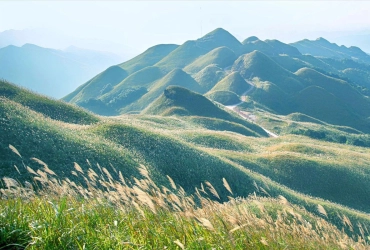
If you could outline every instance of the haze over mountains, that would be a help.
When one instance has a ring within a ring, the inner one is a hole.
[[[20,47],[26,44],[34,44],[46,48],[50,48],[59,50],[63,50],[71,46],[82,48],[88,50],[99,51],[111,53],[119,56],[123,59],[129,58],[135,56],[138,52],[134,48],[128,47],[123,44],[103,39],[91,38],[81,38],[59,33],[52,29],[33,28],[33,29],[14,30],[13,29],[0,32],[0,48],[12,45]]]
[[[0,177],[11,177],[22,183],[34,183],[41,186],[51,183],[68,183],[83,195],[88,195],[90,186],[108,190],[110,198],[116,191],[118,182],[124,182],[142,195],[160,210],[160,204],[151,196],[148,186],[157,186],[177,204],[176,213],[183,213],[181,204],[176,202],[171,190],[180,196],[186,193],[206,196],[206,200],[228,201],[232,206],[243,207],[230,198],[230,189],[235,197],[269,197],[269,207],[298,206],[319,217],[354,240],[369,239],[369,233],[362,228],[370,228],[369,210],[370,180],[370,99],[370,57],[359,48],[339,46],[320,38],[316,40],[304,40],[289,44],[274,40],[261,40],[253,36],[240,42],[226,30],[219,28],[196,40],[188,41],[181,45],[161,44],[149,48],[141,54],[127,61],[112,65],[69,93],[61,100],[51,99],[0,79]],[[82,73],[90,58],[90,66],[98,58],[104,61],[104,55],[74,48],[63,51],[43,48],[28,44],[21,47],[11,46],[0,49],[0,58],[8,58],[0,67],[0,72],[11,74],[9,63],[20,66],[28,76],[37,71]],[[67,86],[63,74],[47,80],[53,86]],[[316,230],[317,219],[310,219],[309,225],[312,230]],[[266,207],[256,202],[255,211],[263,211]],[[299,218],[290,210],[282,211],[292,218]],[[150,183],[140,178],[145,175],[153,179]],[[116,200],[128,199],[121,196]],[[226,185],[223,177],[230,183]],[[168,176],[172,178],[169,185]]]
[[[111,53],[82,49],[71,46],[63,50],[45,48],[32,44],[26,44],[20,47],[10,45],[0,49],[0,78],[10,81],[37,92],[43,94],[56,98],[61,98],[72,91],[83,82],[87,80],[110,65],[121,61],[122,57]]]

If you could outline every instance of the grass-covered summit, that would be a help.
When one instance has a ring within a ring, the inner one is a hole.
[[[217,83],[209,92],[218,91],[230,91],[235,93],[238,95],[240,95],[244,93],[249,90],[252,86],[241,76],[239,72],[233,72],[227,76]]]
[[[205,97],[201,95],[184,88],[177,86],[168,86],[164,91],[162,95],[156,100],[146,109],[141,113],[144,114],[167,115],[188,115],[219,118],[221,119],[228,120],[232,119],[232,117],[229,113],[222,109],[218,107],[213,103]]]
[[[368,73],[370,66],[366,60],[367,56],[359,48],[339,46],[322,39],[286,44],[276,40],[262,40],[252,36],[241,42],[224,29],[219,28],[195,40],[190,40],[180,45],[164,44],[154,46],[132,59],[111,67],[86,83],[64,98],[64,100],[74,103],[95,113],[108,116],[129,113],[140,113],[162,94],[166,87],[173,85],[182,86],[224,105],[234,105],[243,100],[252,112],[259,109],[282,115],[298,112],[337,126],[349,126],[355,129],[367,132],[369,128],[367,120],[369,116],[368,99],[370,95]],[[304,48],[317,48],[310,56]],[[248,88],[247,97],[242,97]]]
[[[347,47],[343,45],[341,46],[334,43],[331,43],[327,40],[321,37],[315,40],[310,40],[306,39],[290,44],[290,45],[295,47],[300,50],[304,54],[309,54],[315,56],[327,57],[331,58],[344,59],[342,58],[350,59],[354,59],[361,62],[370,63],[370,56],[359,48],[354,46]]]
[[[196,73],[208,66],[210,65],[214,65],[223,68],[230,66],[237,58],[236,54],[230,49],[227,47],[219,47],[198,58],[190,64],[185,67],[184,70],[191,73]]]
[[[309,123],[317,120],[301,115],[294,115],[295,121],[281,121],[276,117],[268,116],[268,122],[260,121],[271,130],[280,123],[281,137],[270,139],[260,126],[241,118],[235,113],[230,113],[200,94],[181,87],[167,86],[156,100],[141,114],[129,114],[112,117],[99,117],[82,111],[81,118],[88,114],[98,122],[75,124],[68,121],[49,117],[46,113],[25,106],[20,99],[10,98],[3,95],[0,99],[0,129],[6,133],[0,133],[0,173],[3,178],[1,184],[2,192],[1,209],[7,212],[0,219],[1,247],[11,244],[27,245],[35,237],[43,237],[44,241],[37,243],[40,248],[61,245],[76,246],[76,241],[70,240],[79,235],[86,245],[115,246],[115,241],[107,240],[106,235],[95,231],[96,226],[111,221],[117,220],[117,227],[121,227],[116,239],[120,239],[129,233],[121,223],[124,218],[136,223],[135,230],[145,232],[165,218],[178,218],[187,229],[174,236],[193,235],[192,224],[198,233],[204,235],[207,246],[218,243],[219,237],[210,237],[209,232],[235,237],[234,232],[244,232],[252,237],[240,244],[256,244],[254,237],[270,245],[275,246],[269,235],[261,236],[257,223],[235,229],[229,216],[238,216],[237,211],[250,211],[248,219],[255,218],[260,223],[265,223],[262,231],[287,233],[271,226],[288,216],[284,224],[297,226],[307,220],[316,233],[311,232],[310,237],[321,233],[325,224],[325,232],[335,232],[335,237],[348,237],[346,245],[368,236],[364,228],[370,226],[370,221],[364,212],[369,212],[369,148],[334,143],[310,138],[304,134],[283,133],[285,128],[297,130],[325,126],[325,122]],[[339,130],[349,139],[361,136],[361,132],[338,126],[334,128],[327,125],[334,132]],[[206,218],[215,230],[206,231],[198,228],[202,218]],[[32,195],[32,202],[13,198],[14,192]],[[43,230],[31,223],[35,217],[39,223],[48,223],[48,228],[58,228],[58,230]],[[39,98],[40,104],[51,102],[64,108],[64,102]],[[83,232],[78,223],[73,231],[70,226],[81,219],[92,224],[85,224]],[[157,246],[146,233],[141,242],[148,245]],[[316,238],[323,245],[336,246],[331,240]],[[286,244],[293,247],[303,243],[286,239]],[[224,220],[225,213],[218,213],[215,208],[228,212],[228,219]],[[210,209],[207,216],[200,217],[203,209]],[[187,113],[166,112],[180,108]],[[51,187],[45,190],[32,189],[36,187]],[[73,108],[65,113],[72,114],[74,106],[66,105]],[[181,244],[197,244],[189,240]],[[27,188],[21,190],[18,181]],[[235,200],[227,196],[244,197]],[[306,242],[319,243],[312,238]],[[37,204],[39,209],[30,209]],[[60,219],[55,219],[56,210]],[[186,74],[179,71],[172,74]],[[198,198],[197,191],[204,199]],[[158,231],[158,235],[162,236],[163,231]],[[23,91],[14,86],[15,91]],[[169,182],[167,175],[174,181]],[[189,216],[190,210],[195,216]]]
[[[207,92],[205,96],[211,99],[224,105],[232,105],[239,104],[241,101],[242,95],[252,90],[253,86],[246,82],[246,80],[241,76],[239,72],[232,72],[216,84],[212,89]]]

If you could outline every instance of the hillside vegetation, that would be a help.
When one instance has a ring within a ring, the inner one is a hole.
[[[333,125],[346,126],[365,132],[370,131],[367,120],[369,116],[369,84],[367,72],[370,68],[368,60],[369,56],[358,48],[341,46],[329,42],[322,38],[315,41],[304,40],[291,44],[285,44],[277,40],[261,40],[256,37],[249,37],[241,43],[227,31],[219,28],[196,40],[190,40],[181,45],[156,45],[134,58],[119,65],[111,67],[63,99],[102,115],[115,115],[127,113],[139,113],[162,94],[165,88],[171,85],[181,86],[204,95],[212,100],[225,105],[237,105],[241,99],[248,100],[250,106],[257,107],[276,114],[285,115],[297,112],[305,114]],[[250,88],[247,99],[243,95]],[[326,105],[324,100],[329,100]]]
[[[29,187],[23,187],[10,178],[5,179],[6,188],[0,190],[6,199],[0,201],[3,213],[0,222],[1,230],[0,247],[9,248],[49,249],[90,247],[123,249],[130,248],[200,248],[221,247],[231,249],[257,248],[266,249],[303,248],[307,249],[328,248],[349,248],[364,249],[368,246],[361,235],[357,241],[351,238],[321,218],[297,206],[291,205],[285,197],[281,196],[277,199],[252,197],[245,199],[229,197],[229,202],[224,204],[208,199],[219,195],[208,181],[192,195],[187,194],[168,176],[170,188],[158,187],[144,166],[139,167],[142,177],[133,183],[121,175],[120,181],[114,181],[107,171],[101,177],[91,174],[86,175],[87,189],[79,184],[65,180],[53,182],[48,179],[48,173],[54,174],[45,164],[46,171],[44,176],[38,179],[44,188],[40,191]],[[225,189],[233,196],[233,191],[225,178],[223,180]],[[76,166],[77,175],[84,176],[84,170]],[[321,206],[317,206],[323,217],[327,211]],[[351,221],[343,215],[343,223],[349,226]],[[104,184],[105,188],[96,188],[96,181]],[[44,200],[41,196],[47,196],[49,200]],[[366,226],[361,225],[361,229],[365,230]],[[15,195],[22,199],[14,199]]]
[[[94,171],[99,171],[96,163],[109,169],[114,162],[115,169],[128,177],[138,175],[134,168],[143,163],[153,175],[153,180],[160,185],[165,179],[165,175],[169,175],[189,192],[202,181],[211,181],[217,190],[222,190],[220,181],[223,177],[231,180],[230,185],[236,194],[244,197],[256,191],[254,181],[272,196],[282,195],[294,200],[296,204],[305,205],[300,195],[291,192],[295,190],[366,211],[368,206],[367,193],[368,176],[367,172],[368,150],[344,145],[339,150],[336,144],[332,145],[320,141],[312,142],[305,137],[296,136],[282,137],[277,140],[259,138],[254,136],[266,136],[265,132],[258,126],[222,110],[200,95],[179,87],[169,87],[157,101],[158,107],[149,107],[160,112],[160,107],[168,108],[179,107],[190,110],[191,114],[186,116],[176,115],[167,117],[142,115],[130,115],[103,119],[98,123],[87,126],[75,125],[51,119],[7,98],[2,99],[2,131],[8,131],[1,134],[2,166],[2,176],[24,179],[24,174],[19,176],[14,166],[22,173],[24,164],[36,170],[41,166],[29,158],[35,157],[49,162],[49,166],[61,177],[76,178],[68,174],[75,161],[85,168],[93,167]],[[328,187],[312,191],[311,184],[297,186],[288,179],[281,178],[276,174],[264,171],[270,168],[284,176],[284,171],[298,171],[294,179],[301,184],[299,168],[320,173],[312,175],[312,180],[321,183],[321,178],[332,178],[341,171],[346,175],[353,177],[358,185],[348,186],[350,179],[337,178],[335,184],[346,188],[339,195],[331,182],[327,182]],[[284,152],[281,158],[266,160],[266,152],[274,152],[278,156],[281,152],[278,145],[285,141],[290,141],[298,143],[313,143],[322,145],[324,155],[331,155],[329,163],[321,159],[320,155],[312,151],[292,157]],[[8,144],[14,145],[22,153],[23,161],[16,161],[9,153]],[[210,106],[214,111],[203,114],[193,106],[186,106],[186,104],[199,102],[204,107]],[[347,156],[352,149],[356,152],[356,157],[347,157],[342,161],[341,153]],[[292,170],[276,168],[280,166],[292,166]],[[219,191],[222,199],[226,199],[226,192]],[[195,102],[188,102],[181,98],[194,98]],[[208,137],[198,137],[205,133]],[[266,179],[262,176],[267,176],[272,179]],[[356,158],[356,162],[349,161]],[[356,191],[359,195],[353,196]]]
[[[33,93],[28,90],[20,88],[13,84],[2,80],[0,83],[0,97],[4,97],[8,99],[18,103],[34,111],[42,114],[55,120],[58,120],[70,123],[83,124],[89,124],[97,122],[99,119],[95,116],[89,112],[87,112],[82,109],[72,105],[63,102],[57,101],[35,93]]]
[[[214,249],[368,249],[370,237],[370,170],[369,101],[365,82],[353,81],[367,70],[368,63],[348,55],[362,56],[355,48],[340,48],[341,58],[306,55],[296,47],[273,40],[262,41],[253,36],[241,43],[224,29],[216,29],[201,38],[179,45],[156,45],[131,60],[111,67],[87,82],[65,98],[70,104],[38,95],[4,81],[0,82],[0,215],[0,249],[58,249],[62,248],[137,249]]]

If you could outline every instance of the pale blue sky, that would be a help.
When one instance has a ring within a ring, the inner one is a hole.
[[[187,40],[195,39],[218,27],[223,27],[235,36],[241,41],[250,36],[255,35],[262,39],[276,39],[286,42],[292,42],[306,38],[312,39],[322,36],[333,39],[353,33],[363,33],[370,34],[370,1],[238,1],[92,1],[0,1],[0,32],[9,29],[16,29],[43,28],[70,37],[107,40],[133,48],[138,51],[142,51],[153,45],[161,43],[175,43],[180,44]]]

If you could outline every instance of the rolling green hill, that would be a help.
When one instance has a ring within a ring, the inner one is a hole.
[[[210,101],[208,99],[201,95],[184,88],[177,86],[170,86],[164,90],[164,93],[154,102],[150,105],[147,109],[143,110],[142,114],[158,115],[169,114],[176,114],[176,109],[181,109],[181,112],[187,112],[184,114],[188,115],[208,117],[212,117],[216,118],[227,119],[231,117],[230,114],[216,106]]]
[[[193,193],[194,188],[207,181],[211,182],[220,197],[220,201],[226,201],[229,193],[223,186],[222,178],[226,178],[235,196],[245,197],[252,194],[275,197],[282,195],[291,203],[301,206],[332,223],[350,235],[361,235],[359,227],[344,226],[338,215],[347,217],[355,225],[359,222],[370,226],[370,221],[366,214],[339,205],[337,203],[369,213],[369,188],[370,171],[368,167],[369,149],[365,148],[310,139],[306,136],[290,135],[283,135],[277,138],[268,138],[260,127],[223,110],[201,95],[181,87],[169,86],[141,115],[125,115],[114,117],[98,118],[86,112],[77,113],[82,118],[88,115],[96,120],[89,123],[73,124],[49,116],[42,110],[38,112],[23,105],[24,98],[18,99],[3,95],[0,100],[0,128],[7,133],[0,133],[0,166],[1,176],[7,176],[23,181],[31,181],[33,177],[45,178],[45,170],[49,171],[47,178],[52,182],[55,177],[49,170],[54,171],[59,178],[68,178],[69,182],[87,184],[80,171],[93,176],[94,172],[107,179],[103,184],[109,187],[109,181],[119,181],[119,171],[133,186],[142,173],[137,167],[144,163],[155,185],[170,188],[166,175],[171,176],[175,183],[189,193]],[[53,102],[64,108],[64,103],[34,95],[41,107],[43,103]],[[65,116],[70,117],[77,109],[70,105],[66,105]],[[317,210],[318,203],[325,208],[326,217]],[[9,143],[19,150],[20,157],[9,148]],[[35,157],[48,164],[47,169],[40,161],[30,158]],[[74,161],[81,165],[81,171],[74,167]],[[12,85],[15,93],[24,91]],[[174,78],[177,74],[185,74],[178,70],[172,73]],[[345,135],[349,136],[349,132],[342,131]],[[210,195],[209,199],[218,199]],[[109,170],[111,177],[106,174]]]
[[[338,98],[346,105],[351,109],[353,113],[357,114],[363,117],[368,117],[370,114],[370,104],[369,100],[358,92],[353,88],[346,82],[332,77],[329,77],[314,70],[306,68],[303,68],[296,72],[296,75],[300,77],[308,85],[313,85],[321,87]]]
[[[234,36],[224,29],[220,28],[218,28],[203,36],[203,37],[196,40],[199,47],[207,49],[209,51],[213,50],[212,49],[225,46],[232,50],[237,54],[238,54],[240,49],[241,49],[242,45]]]
[[[223,78],[226,76],[226,72],[222,69],[221,68],[214,65],[208,65],[208,66],[204,68],[196,74],[194,75],[194,79],[197,81],[204,91],[208,91],[218,82]]]
[[[117,110],[139,99],[143,95],[148,92],[148,88],[156,81],[164,76],[164,73],[157,67],[153,66],[149,66],[134,73],[115,86],[112,90],[100,97],[101,100],[106,103],[113,108]]]
[[[305,54],[309,54],[314,56],[318,56],[332,58],[338,58],[340,59],[345,58],[352,59],[354,58],[359,61],[367,63],[370,63],[370,56],[359,48],[354,46],[349,47],[343,46],[339,46],[334,43],[332,43],[321,37],[315,40],[310,40],[306,39],[290,44],[297,48],[301,53]]]
[[[214,65],[221,68],[224,68],[233,64],[233,63],[237,58],[237,57],[234,52],[230,49],[226,47],[219,47],[215,49],[200,57],[190,64],[184,68],[184,71],[188,72],[192,74],[197,73],[204,68],[210,65]]]
[[[0,81],[0,97],[9,99],[22,105],[32,110],[52,119],[70,123],[79,124],[91,124],[100,120],[92,114],[76,106],[59,101],[48,98],[48,97],[37,94],[25,89],[23,89],[15,85],[5,81]]]
[[[240,50],[241,46],[240,42],[228,32],[226,30],[219,28],[194,41],[188,41],[183,44],[173,51],[167,56],[157,63],[156,65],[166,70],[167,72],[173,69],[178,68],[183,68],[192,62],[199,57],[206,54],[214,49],[225,46],[232,50],[236,53]],[[203,62],[197,62],[200,64]]]
[[[283,54],[291,56],[298,56],[302,54],[294,47],[287,44],[285,44],[277,40],[267,40],[263,41],[254,36],[248,38],[243,41],[243,46],[242,48],[243,54],[252,52],[256,50],[257,50],[269,56],[277,56],[281,54]]]
[[[152,47],[146,50],[146,51],[130,60],[126,62],[119,64],[119,66],[130,74],[131,74],[139,70],[149,66],[152,66],[161,60],[174,50],[178,48],[178,45],[172,44],[161,44]]]
[[[128,76],[127,72],[118,66],[112,66],[76,89],[75,91],[63,98],[63,100],[74,103],[76,103],[88,100],[92,98],[95,99],[101,95],[109,91],[117,84],[121,81]]]
[[[323,51],[321,55],[302,55],[298,48],[273,40],[260,41],[257,37],[249,37],[242,43],[225,30],[216,29],[203,37],[180,45],[157,45],[128,61],[109,68],[81,86],[63,99],[104,116],[98,116],[73,105],[41,96],[0,80],[0,210],[5,211],[0,218],[0,248],[5,248],[12,244],[23,246],[34,240],[33,244],[84,249],[82,242],[69,240],[72,233],[77,240],[90,238],[89,244],[102,248],[130,247],[135,248],[165,247],[208,248],[223,246],[217,243],[226,239],[236,246],[243,245],[241,239],[247,239],[250,248],[272,248],[278,245],[282,248],[360,248],[370,241],[370,200],[370,134],[370,102],[366,90],[369,67],[359,49],[339,47],[323,40],[312,43]],[[137,228],[141,230],[142,240],[138,240]],[[286,231],[273,231],[281,227]],[[42,236],[43,244],[36,239]]]
[[[145,94],[139,99],[133,103],[128,106],[123,108],[122,111],[126,112],[127,111],[140,111],[147,107],[154,100],[163,92],[165,88],[171,85],[175,85],[187,88],[194,91],[200,92],[201,88],[197,82],[189,75],[180,69],[174,69],[162,78],[157,81],[149,88],[147,93]]]
[[[238,72],[233,72],[227,76],[215,85],[211,90],[207,92],[205,96],[224,105],[234,105],[240,103],[241,101],[239,96],[245,93],[253,87],[243,79]]]
[[[240,95],[244,93],[252,87],[252,86],[243,79],[239,73],[240,72],[233,72],[227,76],[215,85],[209,92],[218,91],[230,91],[235,93],[238,95]]]
[[[296,76],[287,70],[283,68],[277,64],[266,55],[258,51],[254,51],[239,57],[234,63],[232,67],[232,70],[241,72],[240,75],[247,79],[250,79],[257,76],[260,80],[273,82],[275,84],[282,90],[287,93],[291,93],[302,89],[302,84],[298,81]]]
[[[135,58],[111,68],[97,76],[68,96],[64,100],[77,104],[100,115],[117,115],[131,112],[139,113],[162,94],[165,88],[171,85],[178,85],[203,94],[215,101],[225,105],[236,105],[246,90],[250,88],[243,105],[248,106],[252,113],[258,108],[277,114],[288,115],[299,111],[314,118],[340,126],[350,126],[361,131],[368,131],[367,120],[370,116],[368,96],[370,96],[368,76],[369,66],[365,61],[364,56],[358,49],[341,47],[322,39],[301,43],[310,46],[321,46],[315,55],[309,55],[290,44],[285,44],[276,40],[261,41],[256,37],[249,37],[241,43],[226,30],[217,29],[196,40],[190,40],[181,45],[160,45],[154,46]],[[313,97],[314,92],[331,100],[331,108],[327,107],[320,111],[320,107],[325,105],[325,100]],[[245,83],[244,79],[248,80],[255,88],[243,87]],[[310,98],[314,98],[318,103],[310,103]],[[337,115],[340,110],[345,112],[343,116]],[[327,116],[324,112],[331,112]]]
[[[109,68],[79,87],[74,91],[68,95],[63,98],[63,100],[74,103],[78,103],[80,102],[87,101],[92,98],[95,99],[99,99],[99,97],[109,92],[119,83],[123,80],[129,75],[139,70],[149,66],[152,66],[160,60],[177,47],[177,45],[167,44],[169,45],[160,45],[154,46],[150,48],[141,54],[126,62]]]
[[[209,98],[209,99],[227,106],[230,105],[235,105],[241,102],[240,97],[234,92],[221,90],[219,91],[211,91],[205,94],[206,97]]]

